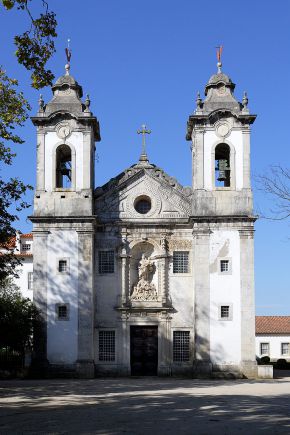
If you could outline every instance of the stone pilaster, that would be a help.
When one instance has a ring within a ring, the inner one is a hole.
[[[248,125],[248,128],[244,128],[242,131],[243,143],[243,187],[247,189],[251,189],[250,172],[250,128]]]
[[[78,314],[78,350],[77,371],[80,377],[85,378],[94,378],[94,309],[95,305],[94,300],[94,233],[93,229],[87,230],[78,230]]]
[[[194,292],[195,306],[195,365],[194,370],[196,374],[210,374],[212,367],[210,360],[210,277],[209,273],[210,245],[210,231],[208,228],[202,229],[197,228],[193,230],[194,249],[193,247],[194,265],[193,273],[195,282]]]
[[[34,331],[34,350],[32,362],[32,366],[33,374],[37,376],[46,376],[48,367],[47,354],[47,239],[50,231],[37,229],[33,231],[33,301],[40,314],[40,319]]]
[[[241,356],[242,370],[245,376],[250,377],[257,377],[257,367],[255,353],[255,308],[254,275],[254,231],[252,226],[239,231],[240,235],[240,265],[241,287]]]
[[[196,129],[192,138],[193,142],[192,153],[192,169],[193,189],[204,189],[204,130]]]
[[[45,189],[45,164],[44,166],[45,159],[45,155],[44,157],[45,149],[44,151],[45,145],[44,146],[45,140],[45,132],[43,127],[38,127],[37,134],[37,156],[36,177],[36,190],[39,191],[44,191]]]
[[[158,362],[159,360],[158,369],[158,376],[171,376],[171,347],[172,343],[171,336],[171,315],[166,312],[160,312],[160,318],[158,328],[158,339],[159,349]]]

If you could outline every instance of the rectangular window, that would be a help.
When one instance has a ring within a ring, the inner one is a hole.
[[[173,254],[173,273],[188,273],[189,271],[189,252],[187,251],[174,251]]]
[[[99,263],[99,273],[101,274],[110,273],[114,273],[114,251],[112,250],[108,251],[99,251],[98,255]]]
[[[99,361],[115,361],[115,331],[99,331]]]
[[[221,260],[220,263],[220,271],[223,272],[229,272],[229,260]]]
[[[67,260],[59,260],[58,267],[58,271],[61,272],[67,272],[68,268],[68,265]]]
[[[28,272],[28,276],[27,274],[28,280],[28,289],[31,290],[33,289],[33,272]]]
[[[190,331],[174,331],[173,334],[173,361],[178,362],[188,362],[190,358]]]
[[[281,355],[289,355],[289,343],[281,343]]]
[[[222,305],[220,308],[220,315],[221,319],[228,319],[230,316],[230,307],[227,305]]]
[[[56,304],[56,311],[57,319],[60,320],[68,320],[69,318],[69,304]]]
[[[27,251],[31,250],[31,244],[22,244],[22,249],[23,251]]]
[[[269,343],[260,343],[260,354],[263,355],[269,355]]]

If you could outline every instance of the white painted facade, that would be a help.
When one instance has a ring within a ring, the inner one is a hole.
[[[279,359],[285,359],[290,362],[290,335],[284,334],[270,334],[268,335],[256,335],[256,354],[258,358],[265,356],[269,356],[271,361],[276,361]],[[270,352],[263,352],[264,345],[263,347],[261,344],[266,344]],[[282,346],[285,348],[288,347],[288,353],[283,353]]]
[[[212,376],[218,371],[232,372],[237,376],[256,376],[254,329],[253,233],[252,196],[250,185],[250,153],[249,126],[256,118],[248,112],[245,101],[241,104],[233,96],[234,85],[227,76],[219,72],[211,78],[206,87],[206,99],[199,102],[195,114],[189,117],[187,138],[191,143],[193,169],[193,187],[184,187],[162,170],[149,162],[147,155],[142,154],[139,161],[99,188],[94,189],[94,163],[95,141],[100,140],[98,122],[91,112],[88,99],[81,103],[82,89],[69,73],[58,79],[52,89],[55,97],[46,105],[41,104],[37,116],[32,118],[38,133],[37,182],[32,220],[34,237],[34,299],[43,316],[43,327],[35,339],[36,362],[43,368],[70,369],[82,377],[106,374],[142,374]],[[69,179],[67,187],[58,180],[65,176]]]

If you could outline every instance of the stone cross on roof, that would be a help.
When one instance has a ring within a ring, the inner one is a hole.
[[[142,134],[142,152],[139,160],[146,161],[148,161],[146,150],[146,134],[150,134],[151,132],[151,130],[148,130],[145,124],[141,125],[142,129],[138,130],[137,131],[138,134]]]

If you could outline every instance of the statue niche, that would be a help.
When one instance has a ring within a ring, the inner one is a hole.
[[[158,296],[156,288],[152,281],[152,279],[156,269],[154,262],[143,253],[138,268],[138,279],[137,283],[133,287],[133,291],[131,295],[131,301],[157,301]]]

